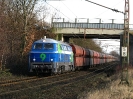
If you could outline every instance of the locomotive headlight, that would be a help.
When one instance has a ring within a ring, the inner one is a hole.
[[[33,61],[35,62],[36,60],[34,57]]]
[[[53,59],[50,60],[53,61]]]

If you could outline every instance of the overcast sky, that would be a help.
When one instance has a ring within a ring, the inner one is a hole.
[[[58,13],[55,17],[65,18],[66,21],[74,21],[74,18],[88,18],[90,19],[90,22],[98,22],[100,21],[96,18],[101,18],[103,23],[110,22],[111,22],[111,19],[115,19],[114,22],[117,23],[123,23],[124,15],[121,13],[113,12],[112,10],[96,5],[84,0],[62,0],[64,1],[60,0],[61,1],[57,0],[46,0],[48,7],[54,11],[56,11]],[[110,8],[119,10],[120,11],[124,12],[125,0],[89,0],[94,2]],[[133,8],[133,0],[130,0],[130,24],[133,24],[133,14],[131,13]],[[50,6],[51,4],[53,6]],[[82,19],[78,20],[81,21],[81,20]],[[87,21],[85,19],[83,20]],[[48,5],[49,3],[50,5]]]
[[[79,23],[81,21],[87,22],[87,19],[88,17],[90,22],[98,23],[99,21],[99,17],[102,21],[102,23],[110,23],[113,21],[110,19],[114,19],[114,23],[124,23],[124,15],[121,13],[113,12],[112,10],[96,5],[84,0],[46,0],[45,4],[46,4],[49,9],[50,9],[51,13],[49,17],[47,17],[47,21],[50,22],[51,22],[51,19],[52,15],[56,18],[65,18],[65,21],[74,22],[75,18],[78,18]],[[110,8],[120,10],[118,11],[124,12],[125,0],[89,0],[99,4]],[[115,50],[119,52],[119,46],[120,42],[119,40],[105,40],[101,42],[101,44],[103,47],[105,51],[109,53],[110,51]],[[133,24],[133,0],[130,0],[130,11],[129,24]],[[81,18],[86,18],[84,19],[79,19]],[[100,43],[100,42],[98,39],[97,41]],[[110,41],[111,41],[112,44],[110,44]],[[56,11],[56,15],[55,13]],[[61,19],[60,21],[62,21]]]

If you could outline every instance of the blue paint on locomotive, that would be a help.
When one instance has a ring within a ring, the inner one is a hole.
[[[32,48],[30,52],[29,59],[29,68],[31,72],[35,71],[39,71],[43,72],[51,70],[53,73],[57,73],[59,68],[60,71],[60,67],[63,66],[64,66],[65,69],[63,70],[67,70],[71,69],[71,66],[73,66],[73,54],[72,49],[70,45],[63,42],[47,38],[48,39],[42,39],[34,42],[32,46]]]

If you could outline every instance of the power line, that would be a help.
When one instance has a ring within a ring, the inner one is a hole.
[[[72,20],[68,17],[63,13],[51,5],[45,1],[45,2],[56,10],[61,13],[69,19]],[[81,39],[78,35],[74,34],[80,39]],[[87,41],[87,43],[88,43],[88,42]]]
[[[84,0],[89,2],[95,4],[99,6],[101,6],[105,8],[109,9],[115,12],[119,12],[120,13],[125,14],[125,13],[116,9],[113,9],[102,5],[88,0]]]
[[[45,1],[45,2],[56,10],[61,13],[69,19],[72,20],[70,18],[66,16],[66,15],[54,7]],[[75,35],[80,39],[81,39],[78,35],[74,34]],[[87,43],[88,43],[88,42],[87,41]]]
[[[77,15],[73,12],[70,10],[72,9],[70,9],[62,2],[66,7],[68,9],[69,9],[70,12],[74,14],[72,15],[75,15],[77,19]]]
[[[124,1],[122,0],[121,0],[116,4],[111,7],[114,7]],[[107,10],[103,12],[96,16],[94,17],[97,17],[106,12],[107,11],[109,10]],[[112,19],[110,20],[114,20],[116,19]]]
[[[72,20],[68,17],[63,13],[51,5],[45,1],[45,2],[56,10],[61,13],[69,19]],[[79,36],[74,33],[74,35],[75,35],[80,39],[82,40]],[[85,42],[86,42],[86,41],[85,40]],[[88,43],[88,42],[87,41],[87,43]]]
[[[52,7],[57,11],[59,12],[66,17],[71,20],[70,18],[60,11],[48,3],[46,1],[46,0],[45,1],[45,2]]]
[[[69,19],[72,20],[63,13],[48,3],[46,1],[47,4],[51,6],[59,12],[61,13]],[[80,40],[81,38],[79,36],[74,33],[74,35],[78,37]],[[71,11],[64,3],[63,4]],[[85,41],[85,42],[89,43],[86,41]],[[73,14],[76,16],[74,13]],[[107,37],[107,36],[106,35],[106,37]]]
[[[69,19],[72,20],[68,17],[63,13],[51,5],[45,1],[45,2],[56,10],[61,13]],[[74,33],[78,38],[82,40],[79,36]],[[85,42],[86,42],[86,41],[85,40]],[[87,41],[87,43],[88,43],[88,42]]]

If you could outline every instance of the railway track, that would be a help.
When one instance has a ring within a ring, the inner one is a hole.
[[[7,86],[19,83],[27,81],[30,81],[32,79],[36,79],[38,77],[35,76],[33,77],[29,77],[18,79],[8,80],[0,81],[0,86]]]
[[[91,77],[95,75],[95,71],[93,72],[83,72],[85,71],[81,72],[82,71],[78,72],[78,71],[76,72],[68,73],[60,75],[53,76],[41,78],[39,78],[35,80],[36,79],[29,81],[33,84],[30,84],[26,81],[27,82],[26,85],[29,84],[27,85],[31,85],[29,86],[24,86],[22,83],[23,87],[21,86],[22,87],[18,87],[15,85],[19,83],[12,84],[10,84],[15,86],[13,87],[17,87],[13,89],[11,86],[10,87],[12,88],[7,90],[9,90],[8,92],[4,91],[1,92],[0,97],[6,97],[4,96],[9,97],[7,96],[11,97],[15,95],[16,94],[18,95],[16,96],[22,95],[22,91],[24,95],[26,91],[27,92],[28,92],[33,89],[40,90],[40,89],[44,91],[42,92],[45,92],[49,90],[54,87],[61,86],[67,86],[71,84],[75,83],[79,81],[82,81],[87,78]],[[6,86],[9,85],[11,85],[7,83],[8,84],[4,87],[8,87]],[[111,64],[112,66],[115,64]],[[35,81],[37,82],[34,82]]]
[[[15,82],[14,84],[14,81],[11,85],[11,83],[7,83],[5,87],[5,85],[2,87],[1,88],[2,92],[1,90],[0,94],[1,92],[0,97],[4,96],[8,96],[13,95],[17,93],[21,93],[23,91],[29,90],[42,87],[49,87],[47,86],[51,85],[63,82],[63,81],[67,81],[64,79],[69,79],[67,80],[71,79],[68,77],[74,77],[72,76],[78,75],[79,71],[74,72],[68,73],[67,73],[59,75],[52,76],[48,77],[45,77],[34,79],[34,82],[32,78],[32,80],[30,80],[30,82],[25,81],[25,83],[19,82]],[[86,74],[86,72],[82,72],[81,74],[81,70],[79,75],[82,74]],[[26,86],[29,85],[31,86]],[[8,93],[7,91],[8,89]]]
[[[27,82],[31,82],[43,80],[47,79],[51,79],[57,77],[63,76],[64,75],[68,75],[73,76],[71,75],[77,73],[75,72],[67,72],[69,73],[59,74],[61,75],[56,75],[45,77],[41,77],[41,78],[36,76],[32,77],[28,77],[24,78],[11,80],[1,81],[0,83],[0,87],[13,86],[14,85],[15,87],[15,85]],[[79,72],[79,71],[78,70],[78,72]]]

